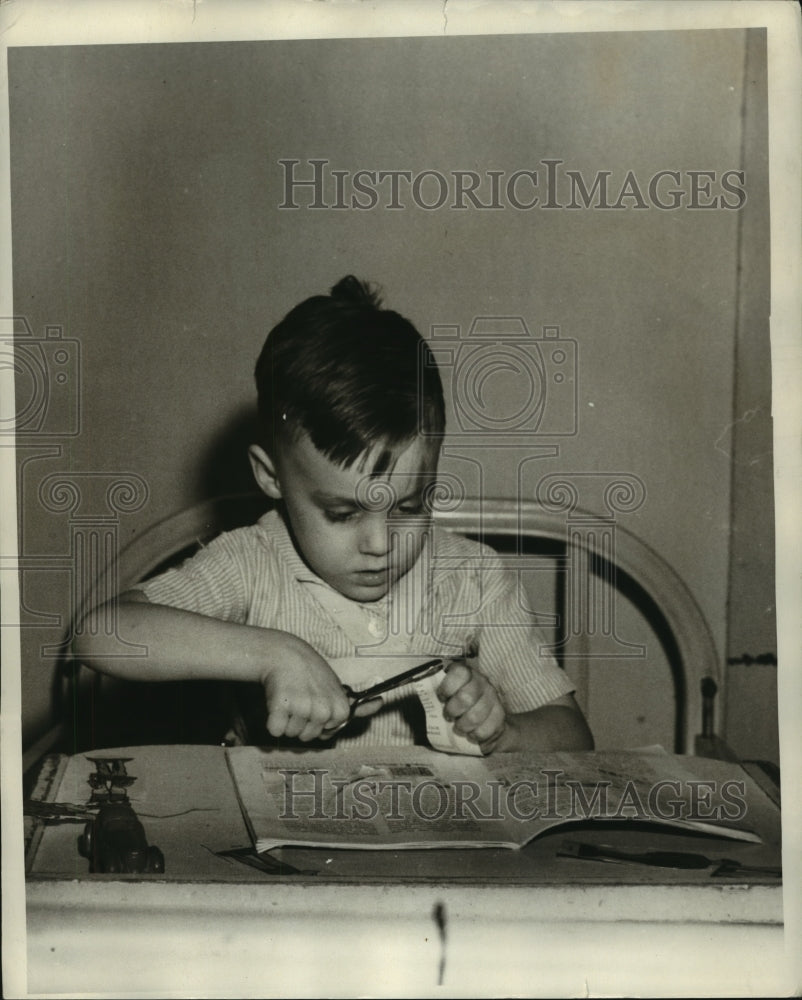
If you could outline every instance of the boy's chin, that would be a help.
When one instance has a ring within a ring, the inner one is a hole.
[[[351,588],[341,592],[351,600],[361,603],[371,603],[382,599],[389,592],[389,587],[386,586],[381,588]]]

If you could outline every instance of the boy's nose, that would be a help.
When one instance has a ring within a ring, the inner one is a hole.
[[[391,540],[386,519],[383,513],[370,516],[364,518],[359,539],[359,549],[362,554],[373,556],[385,556],[391,548]]]

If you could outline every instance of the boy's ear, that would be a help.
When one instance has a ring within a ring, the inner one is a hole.
[[[276,500],[281,499],[282,494],[275,463],[261,446],[254,444],[249,447],[249,458],[254,476],[259,487],[268,497]]]

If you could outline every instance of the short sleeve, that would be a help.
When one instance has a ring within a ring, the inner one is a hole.
[[[523,588],[517,577],[491,558],[481,570],[483,600],[479,626],[477,630],[479,670],[493,683],[506,710],[513,713],[530,711],[575,691],[574,685],[547,648],[546,638],[535,622],[535,616],[529,608]]]
[[[244,623],[247,619],[250,602],[247,585],[247,550],[236,537],[239,533],[235,531],[217,537],[195,555],[176,568],[171,569],[137,586],[152,603],[165,605],[232,622]]]

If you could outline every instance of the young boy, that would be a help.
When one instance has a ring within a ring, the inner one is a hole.
[[[419,704],[409,686],[362,706],[348,726],[349,705],[343,682],[359,691],[399,670],[399,656],[409,664],[437,655],[452,660],[437,690],[445,719],[483,751],[590,749],[593,741],[564,671],[538,653],[538,636],[518,602],[517,581],[505,574],[492,550],[432,526],[428,500],[435,485],[445,414],[440,375],[423,338],[403,316],[383,308],[370,288],[348,275],[326,296],[315,296],[299,304],[270,332],[256,367],[261,436],[248,451],[256,482],[276,506],[254,525],[223,534],[187,562],[119,597],[119,632],[128,641],[147,644],[146,658],[104,658],[88,630],[75,644],[75,656],[97,670],[143,680],[212,679],[259,683],[253,707],[262,709],[261,720],[237,736],[258,743],[336,739],[338,746],[370,743],[404,745],[422,741]]]

